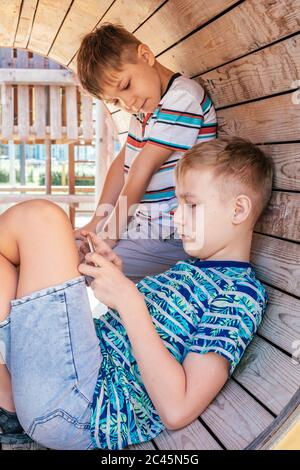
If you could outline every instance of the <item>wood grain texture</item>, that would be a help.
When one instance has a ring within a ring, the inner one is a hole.
[[[46,90],[44,86],[34,86],[34,107],[35,111],[34,114],[35,118],[33,126],[34,126],[34,131],[37,139],[44,139],[46,135]]]
[[[300,143],[289,143],[285,144],[265,145],[259,147],[273,158],[275,168],[274,181],[274,188],[278,189],[296,191],[300,191]]]
[[[162,4],[164,0],[139,0],[139,3],[134,0],[116,0],[111,6],[103,17],[99,16],[96,23],[98,27],[103,22],[121,23],[128,31],[132,32],[142,23]],[[70,58],[68,64],[72,70],[76,70],[77,64],[76,55],[73,59],[74,53]],[[77,46],[74,52],[76,52],[80,45],[81,38],[77,38],[76,41]],[[88,33],[91,29],[86,28],[84,33]]]
[[[203,420],[209,427],[227,449],[242,449],[251,442],[256,437],[273,421],[273,417],[234,381],[230,380],[211,404],[201,416]]]
[[[260,335],[267,339],[290,354],[296,353],[296,344],[300,339],[300,300],[281,292],[276,289],[269,286],[266,286],[269,298],[267,310],[258,331]]]
[[[300,241],[300,193],[294,193],[275,191],[272,195],[270,202],[267,208],[256,224],[255,227],[255,231],[265,234],[272,235],[294,241]]]
[[[81,119],[82,133],[82,137],[86,140],[92,140],[92,139],[94,135],[93,114],[92,116],[93,110],[93,101],[92,97],[84,93],[81,93]]]
[[[22,2],[21,0],[11,0],[7,1],[3,0],[0,3],[0,16],[1,20],[0,37],[0,41],[1,47],[12,47],[14,42],[15,35],[18,22],[19,15]]]
[[[62,119],[61,96],[61,88],[56,86],[50,86],[50,129],[51,139],[58,139],[62,137]]]
[[[291,358],[261,338],[255,337],[247,349],[241,362],[234,373],[234,377],[248,390],[275,414],[279,414],[283,407],[287,404],[299,387],[300,379],[300,368],[298,364],[293,364]]]
[[[66,109],[67,131],[67,135],[68,139],[72,140],[73,139],[77,140],[78,136],[78,132],[77,109],[77,90],[75,86],[73,87],[66,87],[65,91],[66,95]]]
[[[167,2],[138,29],[135,34],[140,41],[150,45],[151,49],[155,55],[168,48],[188,34],[228,8],[236,3],[236,0],[214,0],[212,3],[205,0],[199,0],[196,2],[193,0],[173,0]],[[159,31],[161,34],[153,34],[153,31]]]
[[[13,101],[14,91],[12,85],[1,85],[1,101],[2,111],[1,115],[2,119],[1,128],[1,135],[3,139],[10,139],[13,137],[14,129],[14,110]]]
[[[300,267],[299,263],[300,255],[300,245],[289,241],[277,239],[266,235],[254,234],[251,253],[251,260],[255,267],[259,278],[263,281],[288,293],[299,296],[300,288]]]
[[[184,73],[189,76],[195,76],[210,70],[258,49],[295,32],[299,31],[300,5],[300,0],[259,0],[247,0],[229,12],[173,47],[158,57],[159,62],[173,70]]]
[[[14,47],[19,48],[26,48],[28,43],[33,22],[35,11],[37,7],[38,0],[27,0],[22,3],[21,13],[20,14],[19,22],[15,36]]]
[[[116,0],[112,5],[103,18],[99,24],[103,22],[121,23],[125,28],[132,32],[135,30],[144,22],[148,23],[152,19],[148,17],[150,17],[156,9],[158,9],[160,5],[164,3],[164,0],[139,0],[138,2],[135,0]],[[153,35],[153,29],[150,36],[152,41]],[[174,0],[171,1],[174,3]]]
[[[260,100],[255,102],[238,105],[225,109],[219,110],[218,117],[220,135],[234,135],[250,139],[255,143],[270,143],[296,140],[299,138],[300,120],[300,99],[298,103],[292,101],[295,97],[294,93],[285,94]]]
[[[36,13],[28,45],[28,49],[43,55],[47,55],[55,37],[67,12],[72,0],[40,0],[38,4]]]
[[[203,75],[196,77],[196,81],[203,85],[214,99],[214,104],[216,108],[231,105],[290,90],[299,86],[297,85],[300,75],[300,34],[296,36],[282,41],[264,49],[240,59],[236,60]]]
[[[111,4],[113,0],[102,0],[100,3],[99,0],[75,0],[71,7],[49,52],[49,56],[63,64],[67,65],[71,60],[80,46],[82,36],[93,30],[100,19]]]
[[[160,450],[222,450],[222,448],[207,430],[199,420],[195,420],[194,422],[182,429],[174,431],[165,430],[154,439],[155,443]]]

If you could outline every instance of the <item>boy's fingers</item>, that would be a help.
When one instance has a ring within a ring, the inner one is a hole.
[[[89,247],[87,243],[85,243],[87,242],[83,243],[80,247],[81,254],[82,252],[85,256],[89,251]]]
[[[88,262],[92,262],[98,266],[99,267],[106,267],[110,265],[110,262],[101,255],[95,252],[96,253],[87,253],[85,257],[85,258]]]
[[[104,250],[108,252],[112,250],[111,249],[109,245],[96,234],[94,233],[92,233],[90,234],[93,242],[95,246],[96,247],[100,249],[100,250]]]
[[[87,263],[80,263],[78,267],[79,272],[82,274],[90,276],[94,278],[98,276],[99,276],[99,270],[100,268],[86,264]]]

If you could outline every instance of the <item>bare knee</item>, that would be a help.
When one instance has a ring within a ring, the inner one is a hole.
[[[67,220],[67,216],[65,212],[56,204],[50,201],[43,199],[32,199],[34,200],[25,201],[15,205],[6,212],[11,211],[9,216],[14,218],[16,222],[26,222],[26,227],[28,230],[28,225],[33,224],[47,220],[53,222],[57,219],[60,218]]]

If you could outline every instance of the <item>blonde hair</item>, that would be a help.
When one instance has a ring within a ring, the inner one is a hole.
[[[232,190],[238,187],[239,191],[243,191],[250,194],[253,204],[253,216],[256,221],[268,204],[271,196],[273,176],[273,160],[268,156],[257,146],[248,140],[237,137],[220,137],[208,142],[197,144],[187,151],[179,161],[176,167],[175,172],[176,179],[180,180],[189,169],[197,170],[204,166],[212,168],[215,177],[222,180],[224,189],[228,188]]]
[[[122,71],[122,66],[127,63],[133,64],[137,63],[137,51],[138,47],[141,43],[133,34],[128,31],[120,24],[114,24],[106,22],[95,30],[87,34],[83,39],[77,57],[77,71],[79,79],[83,88],[97,98],[102,98],[103,92],[103,84],[108,83],[108,75],[109,70]]]

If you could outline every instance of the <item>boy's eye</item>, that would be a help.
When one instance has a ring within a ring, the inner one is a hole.
[[[129,81],[126,86],[123,90],[124,90],[128,89],[130,85],[130,81]]]

